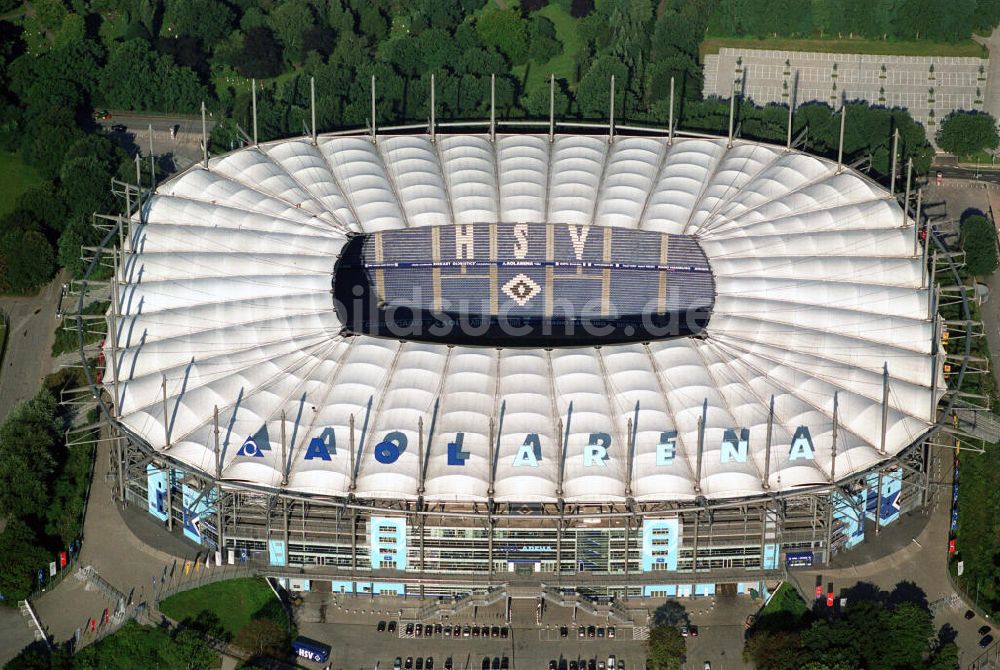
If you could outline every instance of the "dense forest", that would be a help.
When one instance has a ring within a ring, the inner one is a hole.
[[[821,17],[853,15],[855,0],[815,0],[811,2],[726,0],[359,0],[36,0],[27,4],[0,0],[0,150],[31,167],[40,179],[0,216],[0,293],[24,293],[49,280],[59,266],[81,274],[80,247],[100,241],[90,216],[116,207],[109,188],[111,178],[136,179],[130,157],[96,124],[93,113],[104,109],[193,114],[204,100],[216,124],[209,146],[222,153],[242,144],[252,126],[250,80],[258,80],[258,137],[263,140],[305,133],[310,125],[310,79],[315,78],[317,125],[320,131],[369,125],[371,77],[377,79],[377,124],[426,122],[430,114],[430,78],[435,76],[436,114],[439,121],[487,117],[491,74],[496,76],[496,101],[499,118],[547,118],[549,106],[549,77],[555,77],[555,113],[562,119],[604,119],[608,117],[610,77],[615,75],[617,119],[664,126],[669,115],[669,81],[675,78],[677,95],[675,115],[680,128],[721,133],[728,128],[728,101],[703,98],[699,45],[707,33],[721,30],[732,35],[757,32],[763,16],[794,22],[788,31],[845,30]],[[927,170],[932,153],[923,129],[904,111],[852,104],[845,149],[848,160],[869,157],[872,175],[881,179],[888,174],[892,131],[901,129],[903,158],[913,157],[918,173]],[[835,110],[823,104],[807,104],[796,112],[795,131],[805,149],[828,156],[836,152],[838,122]],[[788,109],[776,104],[762,109],[742,100],[735,120],[742,137],[784,142]],[[976,10],[949,13],[947,38],[961,39],[993,20],[997,3],[960,0],[954,6]],[[865,11],[884,10],[892,26],[911,25],[922,3],[879,0],[864,5]]]

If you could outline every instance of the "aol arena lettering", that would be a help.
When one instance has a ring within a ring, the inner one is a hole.
[[[608,459],[619,449],[619,456],[627,456],[627,447],[616,444],[612,436],[605,432],[587,433],[587,441],[579,457],[586,468],[606,467]],[[509,462],[512,467],[537,468],[545,458],[558,458],[560,449],[543,449],[541,436],[537,433],[527,433]],[[720,463],[745,463],[748,458],[750,429],[727,429],[718,445]],[[397,430],[384,433],[371,450],[371,455],[378,463],[394,464],[409,447],[409,439],[405,433]],[[310,440],[302,457],[306,461],[316,460],[331,461],[338,454],[335,431],[328,427]],[[816,452],[808,426],[798,426],[787,446],[789,461],[813,460]],[[677,455],[677,430],[661,431],[655,449],[657,467],[671,467]],[[265,451],[271,451],[265,428],[246,439],[236,455],[262,458]],[[465,433],[457,432],[447,444],[447,465],[455,467],[464,466],[473,456],[463,449]]]

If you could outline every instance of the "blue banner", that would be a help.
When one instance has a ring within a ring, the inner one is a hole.
[[[168,517],[167,502],[167,470],[158,468],[153,464],[147,464],[147,493],[148,509],[149,513],[162,521],[166,521]]]
[[[182,488],[183,532],[185,537],[199,544],[206,543],[215,546],[205,535],[204,532],[214,511],[215,490],[210,490],[202,496],[202,492],[183,483]]]
[[[642,552],[641,556],[642,570],[646,572],[656,570],[676,571],[679,551],[680,537],[680,520],[676,518],[670,519],[647,519],[643,520],[642,537]]]
[[[286,554],[286,543],[282,540],[269,539],[268,542],[268,548],[270,565],[274,566],[283,567],[285,566],[287,561]]]

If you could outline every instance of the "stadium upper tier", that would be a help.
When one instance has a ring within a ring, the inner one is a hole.
[[[246,148],[190,169],[158,187],[132,224],[118,273],[119,317],[108,312],[117,347],[106,341],[104,382],[124,428],[154,449],[215,477],[217,446],[223,480],[316,495],[381,500],[580,502],[665,501],[751,496],[840,480],[906,448],[929,430],[943,383],[914,225],[884,188],[827,160],[752,142],[712,139],[584,136],[498,135],[494,144],[485,135],[381,136],[298,138]],[[571,305],[589,304],[601,319],[620,312],[659,315],[692,300],[711,311],[698,335],[600,346],[568,346],[565,339],[535,348],[498,347],[490,333],[458,345],[359,334],[340,320],[333,293],[364,282],[382,306],[399,300],[408,282],[424,291],[420,304],[435,306],[457,294],[479,296],[484,314],[535,315],[569,298]],[[428,265],[420,280],[407,280],[391,262],[403,259]],[[335,280],[335,265],[340,257],[354,259],[355,278]],[[677,258],[703,271],[679,278],[670,271]],[[626,271],[629,258],[646,273],[634,282]],[[422,226],[431,232],[405,235],[394,231]],[[344,249],[363,232],[362,250]]]

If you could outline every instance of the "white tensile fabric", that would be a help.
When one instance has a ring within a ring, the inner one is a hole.
[[[130,249],[121,266],[115,354],[107,341],[105,383],[123,425],[154,448],[214,476],[217,408],[223,479],[325,496],[446,501],[647,501],[750,496],[770,492],[826,483],[831,477],[834,395],[838,404],[835,478],[847,477],[910,445],[928,429],[943,385],[933,389],[933,329],[912,222],[882,188],[823,159],[752,142],[642,137],[607,138],[577,135],[500,135],[491,143],[486,135],[379,137],[321,137],[317,146],[298,138],[243,149],[163,183],[144,206],[145,223],[132,220]],[[535,350],[456,346],[343,335],[331,301],[332,266],[349,233],[423,226],[491,222],[542,222],[621,227],[696,236],[712,266],[717,294],[711,321],[701,337],[607,346]],[[586,456],[594,435],[607,435],[611,446],[598,464]],[[749,441],[746,459],[724,453],[726,440],[740,433]],[[790,447],[803,425],[812,437],[808,457]],[[373,457],[385,442],[405,449],[390,460]],[[670,464],[664,464],[664,441],[676,430]],[[882,398],[885,369],[890,389],[884,428]],[[771,463],[764,463],[769,422],[771,426]],[[525,444],[538,458],[524,467]],[[322,449],[306,457],[318,437]]]

